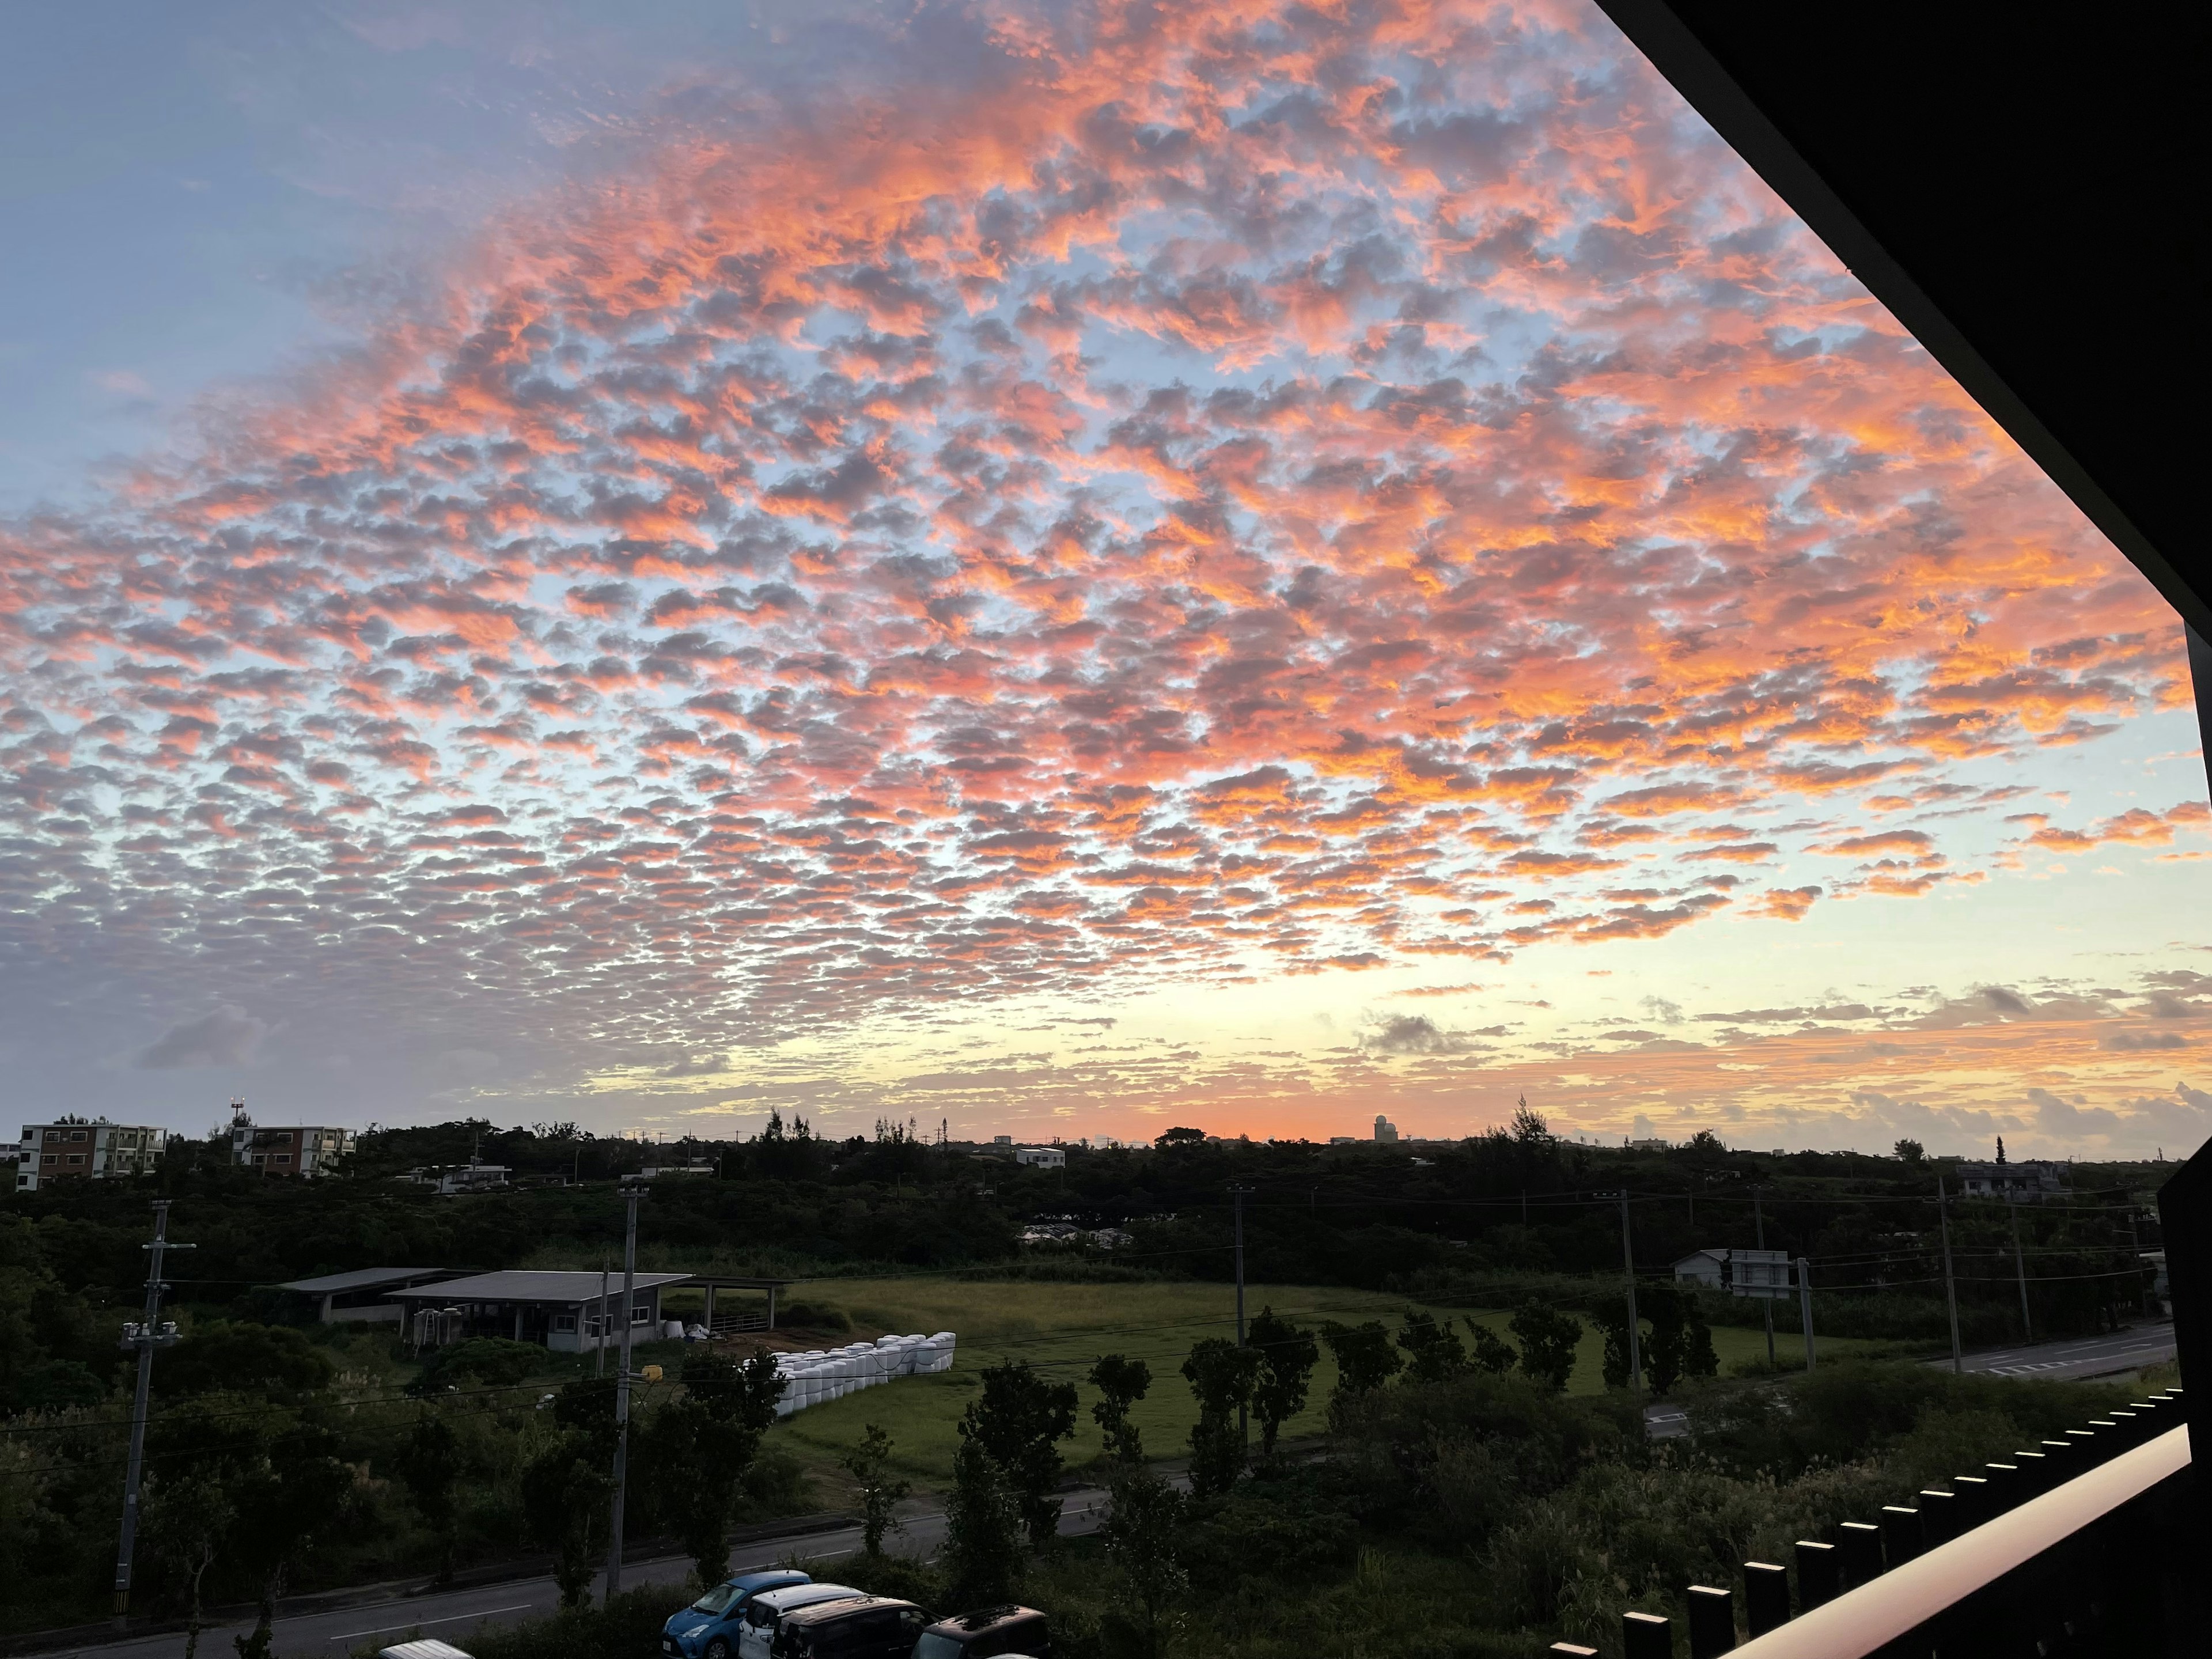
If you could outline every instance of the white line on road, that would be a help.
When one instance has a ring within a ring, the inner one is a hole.
[[[416,1620],[403,1624],[332,1636],[325,1639],[331,1642],[350,1640],[363,1637],[409,1629],[417,1629],[432,1625],[491,1617],[502,1613],[528,1609],[537,1605],[533,1602],[475,1611],[439,1618]]]

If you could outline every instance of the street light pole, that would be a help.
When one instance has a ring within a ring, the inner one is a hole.
[[[627,1206],[624,1279],[624,1311],[616,1402],[617,1438],[612,1504],[611,1551],[606,1582],[606,1601],[610,1606],[620,1591],[624,1529],[630,1388],[632,1381],[632,1333],[634,1328],[635,1256],[638,1206],[646,1192],[641,1183],[629,1185],[623,1194]]]
[[[1810,1265],[1808,1257],[1801,1256],[1797,1260],[1801,1313],[1806,1360],[1806,1369],[1808,1374],[1814,1369],[1816,1360],[1815,1344],[1810,1291]]]
[[[173,1323],[161,1325],[158,1317],[162,1291],[167,1287],[162,1279],[164,1256],[167,1251],[196,1248],[169,1243],[165,1237],[169,1200],[154,1200],[155,1220],[154,1240],[141,1248],[150,1253],[143,1323],[125,1325],[118,1346],[137,1351],[138,1358],[119,1544],[114,1585],[114,1612],[118,1620],[127,1615],[139,1512],[145,1433],[149,1413],[151,1364],[155,1348],[172,1346],[179,1340]]]
[[[1952,1251],[1948,1224],[1948,1195],[1944,1179],[1939,1174],[1939,1211],[1943,1254],[1945,1279],[1954,1374],[1963,1374],[1962,1353]]]
[[[1628,1352],[1632,1391],[1641,1394],[1643,1387],[1641,1370],[1639,1322],[1636,1299],[1635,1274],[1630,1227],[1629,1193],[1625,1188],[1620,1194],[1621,1231],[1626,1293]]]
[[[1772,1310],[1772,1285],[1763,1285],[1761,1297],[1768,1360],[1771,1369],[1777,1364]],[[1757,1247],[1762,1254],[1761,1270],[1763,1275],[1771,1267],[1764,1259],[1765,1246],[1762,1204],[1759,1190],[1754,1188],[1754,1212]]]
[[[1235,1261],[1237,1345],[1241,1349],[1246,1346],[1246,1331],[1243,1213],[1244,1198],[1254,1189],[1243,1184],[1232,1184],[1231,1189],[1234,1207],[1234,1258]],[[1239,1411],[1240,1443],[1249,1452],[1249,1413],[1247,1405],[1240,1400]]]

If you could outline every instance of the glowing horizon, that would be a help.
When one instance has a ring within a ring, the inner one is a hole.
[[[2047,1153],[2187,1153],[2212,1130],[2198,1051],[2212,988],[2187,930],[2211,823],[2179,621],[2149,586],[1589,6],[921,8],[908,18],[764,6],[647,62],[591,7],[571,35],[500,9],[340,8],[317,60],[490,106],[483,76],[532,76],[528,132],[472,151],[471,206],[434,237],[381,209],[346,258],[323,258],[289,366],[221,365],[176,388],[161,441],[57,476],[0,528],[8,768],[5,1054],[44,1105],[198,1127],[234,1092],[276,1117],[414,1122],[463,1114],[720,1133],[797,1109],[836,1133],[911,1115],[965,1134],[1358,1133],[1380,1111],[1412,1134],[1467,1133],[1528,1100],[1569,1134],[1711,1129],[1735,1143]],[[378,138],[441,132],[397,111],[363,118]],[[434,152],[391,198],[433,188]]]

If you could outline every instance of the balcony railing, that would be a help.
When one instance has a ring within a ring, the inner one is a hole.
[[[1734,1587],[1692,1586],[1688,1592],[1689,1651],[1695,1659],[1735,1650],[1747,1659],[1960,1659],[1966,1656],[2145,1655],[2198,1651],[2176,1638],[2192,1626],[2208,1569],[2191,1490],[2190,1438],[2182,1391],[2176,1388],[1919,1493],[1916,1503],[1886,1507],[1878,1517],[1844,1524],[1832,1539],[1797,1542],[1793,1564],[1744,1563],[1741,1621],[1752,1638],[1739,1649],[1738,1601]],[[1623,1619],[1625,1659],[1674,1659],[1675,1636],[1670,1620],[1632,1612]],[[1553,1654],[1588,1656],[1596,1650],[1561,1642]]]

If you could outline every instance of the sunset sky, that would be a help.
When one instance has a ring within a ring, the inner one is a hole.
[[[2160,598],[1589,4],[869,4],[282,3],[22,10],[0,61],[0,1053],[23,1121],[70,1109],[202,1131],[240,1094],[264,1121],[577,1121],[599,1132],[751,1133],[774,1107],[848,1133],[889,1115],[965,1135],[1363,1134],[1378,1111],[1413,1135],[1467,1134],[1528,1101],[1571,1135],[1716,1133],[1732,1144],[2078,1156],[2190,1152],[2212,1132],[2207,790],[2179,621]]]

